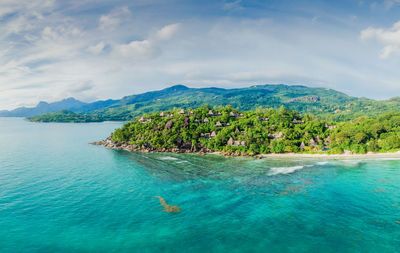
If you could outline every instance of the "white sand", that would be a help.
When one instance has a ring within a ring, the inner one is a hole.
[[[356,154],[336,154],[332,155],[328,154],[303,154],[293,153],[273,154],[266,154],[258,155],[264,158],[308,158],[329,159],[350,159],[371,158],[400,158],[400,151],[392,153],[378,153]]]

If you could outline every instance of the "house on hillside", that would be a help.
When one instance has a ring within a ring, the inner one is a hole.
[[[305,149],[305,144],[303,141],[299,147],[302,151],[303,150]]]
[[[201,133],[200,136],[202,138],[210,138],[211,136],[211,134],[209,133]]]
[[[213,131],[210,136],[212,138],[216,137],[216,135],[217,135],[215,131]]]
[[[313,138],[309,141],[309,145],[312,146],[316,147],[318,144]]]
[[[191,111],[190,110],[189,115],[194,115],[194,113],[195,112]]]
[[[245,146],[246,144],[246,142],[244,141],[234,140],[231,136],[227,143],[227,145],[234,146]]]
[[[209,110],[208,115],[210,116],[214,116],[214,114],[212,110]]]
[[[138,121],[141,123],[148,123],[152,122],[152,119],[151,118],[147,119],[146,119],[143,117],[141,117],[141,119],[140,117]]]
[[[223,126],[221,122],[219,121],[214,125],[217,127],[222,127]]]
[[[203,121],[205,123],[209,123],[209,120],[206,116]]]
[[[231,111],[229,115],[231,116],[229,117],[236,117],[236,114],[235,113]]]
[[[233,146],[245,146],[246,144],[246,142],[244,141],[235,140]]]
[[[182,109],[178,112],[180,115],[184,115],[185,113],[184,109]]]
[[[295,119],[293,119],[292,123],[297,124],[304,124],[304,120],[300,120],[302,121]]]
[[[331,125],[325,124],[325,128],[329,130],[332,130],[337,128],[337,126],[333,125]]]
[[[160,115],[160,117],[166,117],[166,114],[163,112],[161,112]]]
[[[283,135],[283,132],[279,132],[277,133],[269,134],[269,136],[273,139],[279,140],[282,139]]]

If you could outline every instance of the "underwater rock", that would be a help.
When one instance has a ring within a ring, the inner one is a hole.
[[[174,205],[168,205],[165,200],[165,199],[160,196],[154,196],[160,200],[160,204],[165,208],[163,209],[167,212],[171,212],[174,213],[182,211],[180,210],[182,209],[178,206]]]

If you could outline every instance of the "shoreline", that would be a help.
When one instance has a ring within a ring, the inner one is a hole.
[[[110,138],[106,138],[108,139],[96,142],[89,143],[95,145],[99,145],[105,147],[114,149],[131,151],[147,153],[185,153],[207,155],[218,155],[226,157],[252,157],[260,159],[267,158],[275,158],[318,159],[351,159],[384,158],[400,158],[400,151],[389,153],[378,153],[356,154],[349,153],[337,154],[318,154],[296,153],[282,153],[260,154],[255,154],[255,155],[237,152],[230,154],[218,151],[214,151],[203,148],[179,149],[180,148],[161,149],[157,149],[150,147],[137,147],[139,146],[123,143],[117,143],[113,142]]]
[[[398,152],[388,153],[378,153],[356,154],[315,154],[293,153],[271,154],[263,154],[257,155],[262,157],[263,158],[296,158],[317,159],[344,159],[342,158],[351,159],[356,159],[377,158],[400,158],[400,151],[396,151]]]

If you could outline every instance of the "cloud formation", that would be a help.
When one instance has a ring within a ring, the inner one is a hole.
[[[180,23],[175,23],[177,24],[172,24],[165,26],[159,30],[158,30],[156,34],[157,34],[157,39],[162,40],[168,40],[172,38],[178,31],[180,29],[181,25]]]
[[[391,56],[399,53],[398,24],[378,22],[380,15],[396,20],[396,0],[383,12],[383,1],[375,11],[367,4],[361,5],[357,4],[345,9],[336,1],[321,2],[309,0],[300,0],[294,4],[286,1],[210,0],[200,1],[166,0],[89,0],[85,1],[37,0],[1,0],[0,5],[0,109],[10,109],[23,105],[32,106],[41,100],[52,102],[70,96],[87,102],[99,99],[117,98],[136,93],[159,89],[178,83],[182,83],[194,87],[216,86],[230,88],[269,83],[301,84],[334,88],[354,95],[384,98],[400,94],[398,65],[400,58]],[[377,44],[384,47],[381,55],[385,61],[376,56]],[[360,30],[362,39],[368,43],[360,42]]]
[[[101,15],[99,19],[99,28],[103,30],[114,29],[120,25],[122,21],[129,17],[131,13],[128,7],[119,7],[114,9],[109,13],[105,15]]]
[[[378,41],[385,46],[383,48],[381,51],[380,57],[384,59],[394,54],[400,53],[400,21],[396,23],[389,29],[378,28],[374,28],[370,27],[366,29],[361,32],[361,40],[367,40],[374,39]]]

